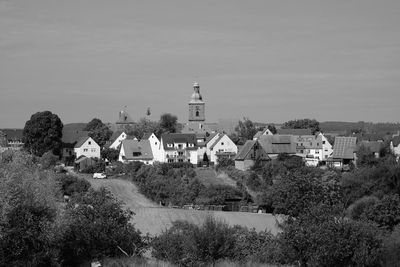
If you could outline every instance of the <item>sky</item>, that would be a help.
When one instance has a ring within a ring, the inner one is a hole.
[[[283,122],[293,119],[314,118],[320,121],[345,121],[400,122],[400,0],[388,0],[290,0],[195,0],[140,0],[0,0],[0,128],[22,128],[33,113],[46,110],[56,113],[64,123],[87,122],[96,117],[106,122],[115,122],[118,118],[118,112],[125,107],[135,121],[145,116],[147,108],[151,108],[151,119],[156,120],[165,112],[177,115],[180,123],[188,120],[188,102],[193,91],[192,84],[198,80],[203,99],[206,103],[206,120],[214,123],[220,118],[247,118],[259,122]]]

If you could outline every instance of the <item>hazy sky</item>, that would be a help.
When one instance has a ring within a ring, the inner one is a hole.
[[[147,107],[151,107],[153,119],[158,119],[160,114],[166,112],[176,114],[181,122],[187,121],[187,104],[193,91],[192,85],[195,80],[199,82],[206,105],[206,120],[213,122],[220,118],[239,118],[246,116],[255,121],[282,122],[297,118],[314,118],[321,121],[333,120],[354,121],[400,121],[400,1],[364,0],[301,1],[269,0],[250,1],[236,0],[161,0],[157,1],[111,0],[0,0],[0,127],[22,127],[31,114],[38,111],[49,110],[59,115],[63,122],[87,122],[95,116],[107,122],[116,122],[119,111],[126,105],[131,116],[136,120],[145,115]]]

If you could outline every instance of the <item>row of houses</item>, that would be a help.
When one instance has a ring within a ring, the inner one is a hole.
[[[163,134],[159,140],[154,133],[144,135],[140,140],[122,131],[119,131],[114,133],[111,139],[106,143],[105,147],[119,150],[119,155],[118,160],[125,163],[135,161],[140,161],[146,164],[152,164],[155,162],[189,162],[193,164],[197,164],[204,160],[205,154],[210,162],[217,163],[218,158],[223,157],[233,157],[237,154],[238,148],[230,138],[226,134],[218,133],[213,133],[209,135],[201,135],[186,133],[179,133]],[[81,157],[91,158],[100,158],[102,148],[90,137],[83,131],[72,132],[63,134],[63,159],[74,155],[78,161]]]
[[[0,129],[0,153],[5,151],[8,150],[20,150],[23,146],[24,145],[23,140],[23,130],[21,129]]]

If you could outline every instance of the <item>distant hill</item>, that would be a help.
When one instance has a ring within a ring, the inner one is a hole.
[[[334,133],[349,134],[356,130],[361,130],[367,133],[373,133],[384,134],[391,133],[389,134],[397,133],[400,129],[400,123],[380,123],[362,122],[364,121],[356,122],[350,122],[330,121],[325,122],[320,122],[320,127],[323,132],[329,133],[334,132]]]

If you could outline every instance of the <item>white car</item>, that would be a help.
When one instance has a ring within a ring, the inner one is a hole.
[[[107,178],[106,174],[104,173],[94,173],[93,175],[93,179],[97,179],[95,178],[99,179],[103,179]]]

